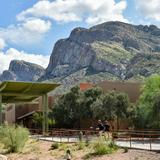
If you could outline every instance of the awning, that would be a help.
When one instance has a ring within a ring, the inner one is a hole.
[[[2,97],[2,103],[10,103],[25,102],[29,102],[37,98],[42,95],[46,94],[51,91],[53,90],[61,84],[48,83],[32,82],[20,82],[10,81],[6,81],[1,83],[0,84],[0,94]]]
[[[43,116],[43,133],[44,135],[47,131],[48,133],[48,100],[47,93],[53,90],[61,84],[48,83],[32,82],[22,82],[10,81],[6,81],[1,83],[0,84],[0,126],[2,123],[2,103],[16,103],[25,102],[29,102],[39,97],[40,96],[42,96],[42,100]]]

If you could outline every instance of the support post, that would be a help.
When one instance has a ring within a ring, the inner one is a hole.
[[[48,132],[48,97],[46,93],[45,96],[45,120],[46,118],[45,123],[46,127],[45,125],[46,131],[47,134]]]
[[[42,128],[43,135],[45,135],[45,129],[46,131],[45,126],[45,98],[43,94],[42,99],[42,107],[43,115]]]
[[[43,127],[42,125],[43,129],[43,135],[45,135],[48,131],[48,98],[47,94],[46,94],[42,96],[42,100],[43,110],[43,125],[42,123]]]
[[[2,95],[0,93],[0,125],[2,125]]]

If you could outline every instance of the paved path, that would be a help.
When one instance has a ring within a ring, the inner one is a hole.
[[[150,141],[146,140],[142,141],[133,140],[132,139],[131,144],[129,140],[127,141],[120,140],[116,140],[116,143],[118,146],[132,148],[140,149],[151,150],[155,150],[160,151],[160,140],[155,141],[150,144]]]
[[[115,142],[118,146],[130,148],[142,149],[149,150],[155,150],[160,151],[160,139],[155,140],[157,141],[152,141],[151,145],[149,139],[143,139],[145,140],[139,139],[141,140],[136,140],[132,139],[131,144],[129,140],[116,140]],[[77,142],[80,140],[76,137],[69,137],[71,138],[65,137],[45,137],[39,136],[35,136],[32,138],[37,138],[41,140],[49,141],[58,142]],[[88,139],[93,141],[97,138],[92,136],[93,137],[88,137]]]

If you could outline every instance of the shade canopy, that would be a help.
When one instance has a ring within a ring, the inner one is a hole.
[[[34,82],[22,82],[10,81],[6,81],[1,83],[0,84],[0,94],[2,97],[2,103],[10,103],[25,102],[29,102],[37,98],[42,95],[46,94],[51,91],[53,90],[61,84],[46,83]]]

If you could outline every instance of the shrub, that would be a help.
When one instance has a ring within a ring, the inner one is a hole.
[[[64,143],[59,143],[59,150],[63,151],[68,149],[68,144]]]
[[[112,150],[117,150],[118,148],[118,147],[114,142],[113,140],[109,139],[106,141],[106,143],[108,147],[114,149]]]
[[[18,152],[22,150],[25,144],[29,137],[29,131],[25,128],[18,126],[16,127],[14,126],[5,125],[0,127],[0,141],[9,152]]]
[[[33,114],[33,122],[36,127],[41,127],[43,122],[43,113],[39,112],[37,112]],[[50,112],[49,111],[48,118],[48,123],[49,127],[52,127],[55,123],[54,119],[51,118],[51,116],[52,116]]]
[[[85,143],[81,141],[77,143],[77,147],[79,147],[76,149],[81,150],[85,148]]]
[[[127,153],[128,152],[128,148],[126,147],[122,148],[124,149],[124,153]]]
[[[59,148],[59,144],[58,143],[54,143],[52,144],[50,149],[53,150],[54,150]]]
[[[97,155],[101,155],[108,154],[112,153],[110,148],[106,146],[108,145],[104,144],[98,142],[98,144],[97,142],[94,146],[94,153]]]
[[[118,148],[114,143],[113,141],[109,139],[110,140],[105,141],[101,138],[99,138],[97,142],[95,144],[93,148],[94,149],[94,153],[95,155],[99,155],[110,154],[117,150]]]
[[[90,144],[89,139],[88,141],[88,137],[85,142],[85,146],[88,147]]]

